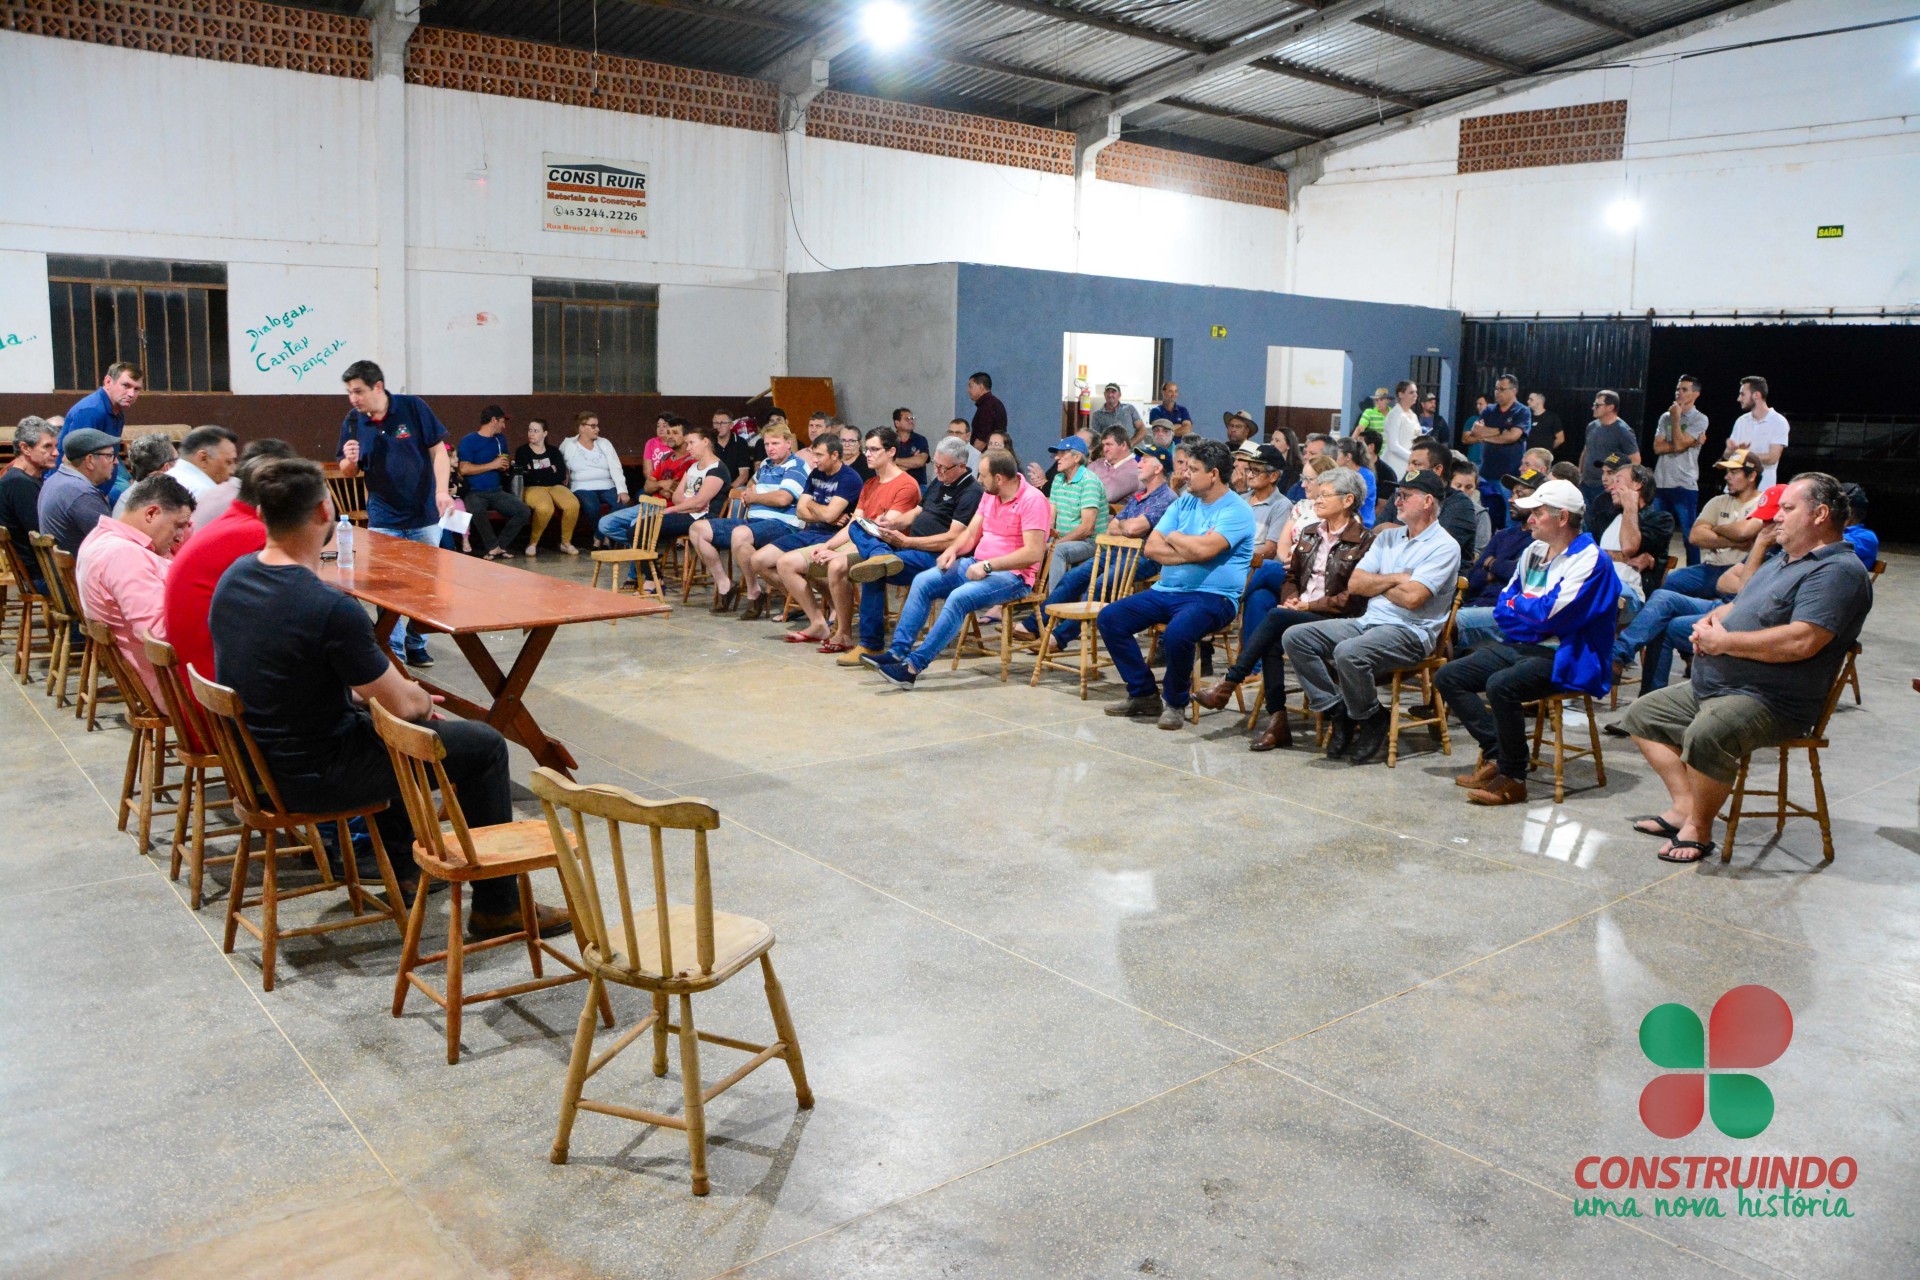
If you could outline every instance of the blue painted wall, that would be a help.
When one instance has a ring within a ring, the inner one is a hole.
[[[955,413],[971,418],[966,378],[980,368],[992,374],[995,392],[1007,404],[1017,449],[1024,458],[1058,438],[1064,333],[1093,332],[1149,336],[1172,340],[1172,377],[1181,384],[1181,397],[1202,433],[1222,437],[1221,413],[1244,408],[1261,418],[1266,398],[1267,349],[1273,345],[1347,350],[1352,357],[1354,397],[1408,377],[1411,357],[1437,354],[1458,366],[1461,314],[1447,310],[971,264],[958,265]],[[1214,325],[1226,326],[1226,338],[1209,337]],[[1352,422],[1357,405],[1348,402],[1345,421]]]

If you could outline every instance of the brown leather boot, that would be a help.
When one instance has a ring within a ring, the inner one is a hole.
[[[1467,799],[1472,804],[1486,806],[1499,806],[1526,803],[1529,791],[1525,781],[1506,777],[1496,773],[1495,777],[1487,786],[1469,791]]]
[[[1261,727],[1250,744],[1249,751],[1260,752],[1290,748],[1292,744],[1291,728],[1287,713],[1284,709],[1271,715]]]
[[[1497,763],[1491,759],[1482,759],[1471,772],[1457,776],[1454,780],[1456,786],[1470,790],[1484,788],[1490,785],[1499,775]]]
[[[1216,711],[1225,708],[1239,687],[1240,682],[1227,679],[1222,679],[1193,693],[1193,700],[1206,709]]]

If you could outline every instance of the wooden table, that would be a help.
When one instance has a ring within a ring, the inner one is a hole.
[[[538,762],[571,776],[578,763],[565,746],[541,730],[522,698],[559,625],[670,613],[668,604],[637,596],[618,595],[459,553],[361,529],[355,533],[355,566],[343,572],[333,561],[323,561],[320,577],[377,609],[376,632],[384,642],[401,616],[412,619],[422,631],[451,635],[493,700],[485,707],[421,678],[421,685],[443,698],[445,710],[488,723],[529,750]],[[484,632],[523,630],[526,638],[509,671],[503,672],[480,637]]]

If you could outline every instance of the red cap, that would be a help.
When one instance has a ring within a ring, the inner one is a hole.
[[[1781,498],[1787,488],[1786,484],[1778,484],[1768,488],[1764,493],[1761,503],[1752,514],[1752,518],[1770,521],[1774,519],[1778,513]]]

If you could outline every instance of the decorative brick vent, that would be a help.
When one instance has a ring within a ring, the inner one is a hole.
[[[778,130],[778,89],[773,83],[711,72],[536,43],[422,26],[409,43],[406,78],[409,83],[767,132]]]
[[[828,90],[815,97],[807,114],[807,136],[1067,175],[1072,173],[1074,134],[998,119]]]
[[[1130,184],[1280,210],[1288,209],[1288,186],[1285,172],[1120,141],[1116,141],[1095,155],[1095,177],[1100,180]]]
[[[370,78],[371,30],[367,19],[244,0],[0,0],[0,29],[186,57],[360,79]]]
[[[1627,100],[1614,100],[1567,107],[1462,118],[1459,126],[1458,173],[1465,173],[1610,161],[1623,159]]]

